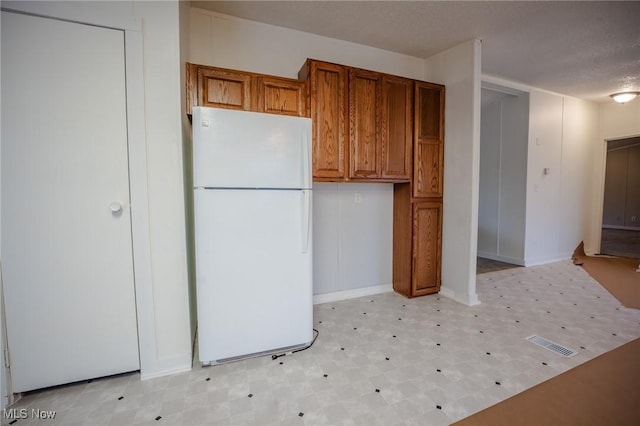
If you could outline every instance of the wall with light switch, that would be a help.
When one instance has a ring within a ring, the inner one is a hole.
[[[563,100],[561,96],[533,90],[530,94],[530,114],[527,183],[526,243],[525,252],[525,259],[528,264],[549,262],[557,259],[560,238],[561,224],[558,219],[559,209],[561,202],[560,172],[562,148],[562,120]],[[544,173],[545,168],[549,169],[549,174]]]
[[[591,184],[591,168],[598,131],[598,106],[594,103],[533,89],[530,94],[530,109],[529,142],[527,168],[527,198],[525,264],[531,265],[551,262],[570,258],[574,250],[581,241],[590,242],[591,206],[593,195]]]
[[[314,291],[316,302],[334,300],[325,298],[331,293],[338,297],[341,293],[366,288],[391,291],[392,275],[392,235],[393,225],[392,210],[387,207],[393,204],[392,184],[354,183],[347,184],[331,183],[314,183],[314,207],[313,212],[314,230]]]

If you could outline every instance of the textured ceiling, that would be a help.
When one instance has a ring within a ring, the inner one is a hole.
[[[611,93],[631,89],[640,91],[640,1],[614,2],[568,2],[518,1],[506,2],[464,1],[227,1],[192,1],[192,6],[252,20],[379,48],[418,57],[425,58],[473,38],[482,39],[482,72],[541,88],[594,101],[606,101]]]

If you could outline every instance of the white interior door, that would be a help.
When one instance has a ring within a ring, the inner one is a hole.
[[[128,171],[124,48],[124,35],[122,31],[6,12],[2,12],[2,38],[1,241],[7,328],[13,391],[18,392],[139,369],[137,328],[134,291]]]

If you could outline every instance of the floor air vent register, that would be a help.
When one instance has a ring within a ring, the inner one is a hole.
[[[568,358],[573,356],[577,354],[577,352],[571,349],[565,347],[549,340],[535,335],[531,335],[525,339],[535,344],[553,352]]]

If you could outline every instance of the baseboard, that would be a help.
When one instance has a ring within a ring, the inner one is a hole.
[[[564,261],[571,259],[573,253],[568,253],[566,254],[549,258],[527,259],[526,258],[524,266],[526,267],[535,266]]]
[[[328,293],[313,295],[313,305],[332,302],[343,300],[384,293],[393,291],[393,284],[383,284],[385,285],[380,285],[360,288]]]
[[[176,365],[176,366],[168,369],[155,371],[149,373],[145,373],[141,371],[141,380],[147,380],[169,375],[181,373],[191,371],[192,367],[192,363],[188,362],[187,364]]]
[[[487,252],[482,251],[478,251],[477,254],[478,257],[493,260],[516,265],[524,266],[524,260],[522,259],[503,256]]]
[[[458,297],[455,291],[451,289],[441,286],[439,293],[439,295],[450,299],[467,306],[473,306],[478,305],[481,303],[478,298],[476,293],[472,295],[467,295],[470,297],[464,298]]]

